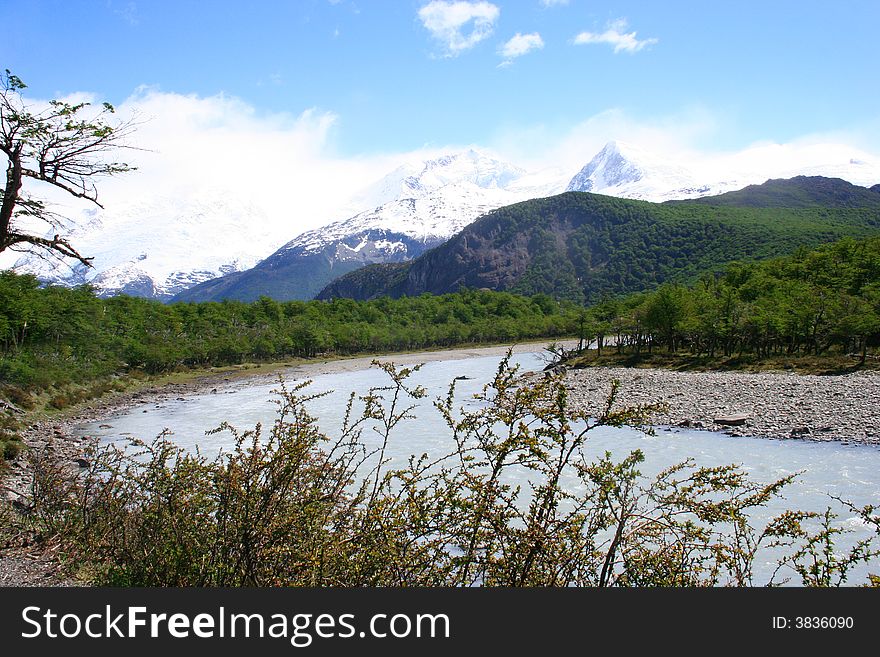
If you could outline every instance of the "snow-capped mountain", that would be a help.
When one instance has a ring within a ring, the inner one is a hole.
[[[21,256],[13,267],[20,273],[32,273],[43,281],[65,285],[93,284],[100,294],[109,295],[120,293],[164,299],[198,283],[231,272],[251,268],[282,241],[285,228],[269,221],[262,208],[235,197],[227,190],[207,190],[201,194],[187,198],[155,197],[142,201],[115,203],[111,212],[99,209],[82,212],[84,217],[69,234],[69,240],[83,254],[93,258],[93,268],[88,269],[82,265],[29,255]]]
[[[562,192],[565,179],[554,178],[547,180],[482,152],[471,150],[399,167],[359,195],[363,201],[383,201],[378,205],[349,218],[300,234],[248,272],[234,274],[196,286],[178,295],[177,300],[207,300],[220,298],[255,299],[264,294],[276,298],[310,298],[334,278],[366,264],[407,260],[446,240],[478,217],[493,209],[520,201]]]
[[[489,154],[473,149],[423,161],[407,162],[354,196],[353,203],[365,209],[378,207],[393,201],[408,198],[422,198],[450,185],[470,185],[480,189],[506,188],[526,174],[524,170]]]
[[[731,189],[730,185],[706,180],[700,181],[686,168],[631,145],[616,140],[606,144],[570,181],[566,189],[572,191],[592,192],[625,198],[655,201],[690,198],[720,193]]]
[[[608,142],[580,171],[563,167],[529,172],[486,152],[471,149],[423,161],[406,162],[353,196],[341,189],[340,213],[345,219],[296,235],[292,226],[299,209],[292,200],[288,216],[267,216],[265,209],[228,189],[214,189],[181,196],[154,196],[145,200],[116,202],[107,210],[90,210],[74,216],[76,227],[68,237],[82,254],[94,257],[92,269],[26,255],[14,262],[6,252],[0,265],[37,275],[42,280],[63,285],[92,284],[104,295],[125,293],[162,299],[201,300],[225,298],[254,299],[263,294],[281,299],[310,298],[332,279],[368,263],[405,261],[448,239],[482,214],[501,206],[567,191],[585,191],[627,198],[660,201],[715,195],[774,178],[814,175],[837,177],[867,187],[880,181],[880,163],[876,158],[840,145],[819,145],[798,152],[796,159],[780,145],[758,146],[715,163],[715,168],[677,163],[620,141]]]
[[[527,177],[525,171],[507,163],[472,149],[418,164],[408,164],[398,168],[363,193],[361,198],[381,200],[378,204],[349,218],[299,235],[283,247],[281,251],[299,248],[312,252],[356,234],[371,230],[377,230],[400,234],[422,241],[434,241],[447,238],[485,212],[503,205],[527,199],[532,190],[523,191],[512,184]],[[538,191],[548,194],[560,191],[563,185],[555,180]]]
[[[670,159],[661,157],[625,142],[610,141],[569,182],[565,190],[599,193],[617,197],[660,202],[670,200],[695,198],[721,194],[774,178],[792,178],[800,175],[839,178],[860,186],[869,186],[880,178],[880,162],[849,147],[831,144],[822,144],[800,148],[796,158],[797,166],[791,166],[792,155],[779,145],[758,146],[728,157],[715,164],[714,171],[723,171],[723,176],[701,167],[696,174],[697,165],[685,166]]]

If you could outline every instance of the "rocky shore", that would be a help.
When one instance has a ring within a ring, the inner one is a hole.
[[[800,439],[880,444],[880,372],[861,372],[836,376],[802,375],[778,372],[747,373],[743,372],[679,372],[670,370],[595,367],[568,371],[565,379],[573,402],[588,408],[602,408],[614,379],[620,380],[617,406],[657,403],[667,404],[668,410],[651,418],[651,424],[724,431],[733,435],[744,435],[778,439]]]
[[[33,476],[29,454],[47,454],[53,461],[71,469],[88,467],[89,452],[93,445],[93,441],[76,436],[71,428],[83,423],[104,419],[117,412],[147,404],[154,404],[202,391],[209,384],[216,385],[217,377],[207,378],[187,383],[171,383],[114,395],[103,399],[94,401],[72,413],[56,419],[36,422],[19,433],[28,449],[11,462],[2,482],[4,497],[14,503],[19,502],[24,503],[29,498]]]
[[[596,367],[566,372],[565,379],[573,403],[588,409],[602,408],[615,378],[621,382],[616,406],[661,403],[667,404],[667,410],[650,418],[653,425],[704,429],[757,437],[880,444],[880,372],[862,372],[838,376],[801,375],[777,372],[678,372],[669,370]],[[76,437],[72,428],[84,422],[105,420],[118,411],[165,402],[226,385],[254,385],[270,374],[234,380],[218,375],[137,390],[94,402],[61,419],[34,423],[21,435],[33,453],[44,452],[72,472],[87,466],[92,441]],[[53,546],[36,546],[25,541],[0,546],[0,586],[45,585],[76,585],[60,566]],[[27,454],[22,454],[9,465],[0,483],[0,491],[7,502],[22,509],[29,501],[33,474]],[[505,347],[483,348],[388,356],[399,364],[503,354]],[[284,372],[286,379],[303,378],[330,371],[352,371],[368,367],[373,357],[302,365]],[[538,350],[537,345],[519,345],[516,351]]]

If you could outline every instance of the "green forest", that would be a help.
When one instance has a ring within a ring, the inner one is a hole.
[[[503,292],[465,291],[455,294],[357,302],[350,300],[277,302],[266,297],[251,303],[234,301],[170,304],[127,296],[99,299],[90,288],[41,287],[35,277],[0,272],[0,380],[24,388],[42,389],[132,371],[156,374],[183,368],[206,367],[290,358],[392,352],[467,344],[510,342],[573,334],[579,308],[541,294],[529,298]]]
[[[251,303],[234,301],[166,304],[134,297],[98,298],[90,288],[42,287],[33,276],[0,273],[0,382],[25,391],[41,391],[133,372],[159,374],[184,369],[312,357],[405,351],[458,345],[575,337],[616,345],[617,351],[640,353],[662,349],[715,357],[747,353],[760,356],[857,352],[863,361],[880,341],[880,237],[860,240],[849,238],[811,250],[801,248],[792,255],[755,263],[735,263],[690,285],[664,284],[649,292],[605,298],[588,308],[540,294],[528,297],[502,291],[468,290],[450,294],[354,301],[349,299],[277,302],[265,297]]]
[[[858,354],[863,364],[870,350],[880,344],[880,237],[860,240],[849,238],[811,250],[800,248],[793,255],[752,263],[733,263],[717,274],[708,274],[692,285],[665,284],[651,292],[604,299],[587,310],[583,321],[584,333],[597,340],[600,354],[603,343],[610,342],[618,353],[640,354],[658,349],[709,357],[752,355],[762,358],[776,356],[819,355],[830,352]]]
[[[847,237],[859,239],[877,235],[880,228],[880,194],[842,181],[818,177],[802,177],[781,181],[773,181],[727,194],[690,201],[655,203],[576,192],[514,204],[486,214],[445,243],[406,263],[371,265],[338,278],[317,296],[321,298],[347,297],[355,299],[453,292],[463,287],[503,290],[526,295],[543,293],[578,303],[594,304],[606,297],[651,290],[665,283],[689,284],[733,261],[755,261],[791,253],[800,247],[812,248]]]

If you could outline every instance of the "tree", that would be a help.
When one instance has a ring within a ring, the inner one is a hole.
[[[63,235],[63,218],[49,210],[44,202],[27,194],[23,189],[25,178],[43,182],[102,207],[98,200],[95,178],[127,172],[135,168],[125,163],[108,161],[107,154],[126,147],[123,139],[130,135],[135,125],[131,120],[110,124],[110,116],[115,112],[112,105],[104,102],[99,110],[87,102],[71,103],[52,99],[45,108],[35,109],[25,103],[21,93],[27,86],[7,69],[0,77],[0,150],[8,159],[5,185],[0,194],[0,250],[34,250],[39,253],[72,258],[87,266],[91,266],[91,259],[80,254]],[[47,223],[55,237],[46,237],[30,232],[21,220]]]
[[[674,352],[676,347],[676,340],[682,323],[687,316],[686,295],[684,288],[674,285],[663,285],[652,295],[647,304],[645,322],[648,328],[654,330],[667,345],[670,352]]]

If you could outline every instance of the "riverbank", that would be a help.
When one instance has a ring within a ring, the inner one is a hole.
[[[652,418],[654,424],[721,430],[737,435],[880,444],[880,422],[875,409],[880,407],[880,373],[864,372],[842,376],[807,376],[790,373],[698,372],[678,372],[669,370],[598,367],[567,372],[566,379],[573,403],[592,409],[601,408],[615,378],[621,381],[618,405],[665,402],[669,410]],[[85,422],[107,420],[115,413],[208,392],[246,386],[264,385],[282,376],[290,382],[324,374],[352,372],[368,368],[374,359],[408,365],[424,362],[502,356],[510,346],[494,346],[360,357],[243,369],[209,372],[183,381],[170,380],[96,401],[65,414],[36,422],[24,431],[25,442],[37,453],[44,451],[73,473],[88,465],[88,451],[94,441],[77,437],[72,428]],[[57,560],[57,546],[43,545],[24,533],[10,537],[0,535],[0,585],[77,585]],[[2,483],[9,504],[27,505],[33,472],[25,454],[13,461]],[[740,426],[725,426],[714,422],[721,416],[746,415]],[[542,351],[546,341],[513,346],[514,353]]]
[[[665,403],[669,411],[651,417],[651,424],[723,431],[731,434],[781,439],[786,438],[880,444],[880,419],[875,410],[880,407],[880,372],[873,370],[834,376],[803,375],[790,372],[701,372],[663,369],[598,366],[567,371],[566,384],[570,388],[572,402],[590,410],[603,407],[613,379],[621,381],[618,405]],[[76,436],[73,428],[84,423],[106,420],[113,415],[146,405],[157,405],[209,391],[271,383],[281,377],[288,381],[307,379],[319,375],[368,369],[373,360],[392,361],[402,366],[440,360],[457,360],[504,355],[509,349],[516,353],[540,351],[547,345],[546,341],[342,358],[230,368],[176,375],[74,407],[62,413],[35,421],[20,433],[28,449],[51,454],[53,459],[75,468],[86,462],[93,442]],[[7,501],[27,500],[33,475],[26,451],[9,463],[0,485]],[[739,417],[734,425],[717,423],[717,419]],[[572,348],[575,342],[564,342],[565,348]]]
[[[722,431],[732,435],[782,439],[796,438],[809,440],[880,444],[880,372],[873,370],[834,376],[803,375],[787,372],[682,372],[663,369],[638,369],[615,367],[591,367],[566,372],[566,385],[571,391],[571,402],[589,409],[599,408],[604,404],[614,379],[621,381],[616,405],[625,406],[660,402],[668,405],[668,410],[651,417],[651,424]]]
[[[56,460],[72,467],[87,461],[92,442],[76,436],[72,427],[89,422],[105,420],[115,414],[147,405],[156,405],[206,392],[240,386],[262,385],[283,378],[288,381],[301,380],[324,374],[358,371],[369,368],[373,360],[392,361],[401,366],[440,360],[459,360],[493,356],[502,357],[509,349],[516,353],[541,351],[550,341],[544,340],[513,345],[494,345],[392,354],[386,354],[297,362],[286,362],[241,368],[227,367],[211,371],[197,371],[172,375],[66,409],[53,415],[36,419],[19,433],[28,449],[10,462],[0,484],[5,498],[13,502],[28,498],[33,476],[27,451],[47,452]],[[570,348],[573,343],[564,342]]]
[[[132,389],[111,394],[32,421],[20,434],[28,449],[11,461],[0,479],[0,516],[5,513],[15,514],[29,503],[33,478],[32,464],[28,455],[45,453],[51,460],[75,474],[79,468],[88,466],[89,452],[96,441],[78,437],[73,428],[87,422],[107,420],[115,414],[208,392],[243,386],[256,386],[277,380],[279,375],[288,381],[305,379],[324,374],[356,371],[368,368],[373,360],[392,361],[402,366],[439,360],[460,360],[493,356],[501,357],[510,349],[515,353],[541,351],[549,340],[512,345],[497,345],[393,354],[373,355],[293,363],[289,361],[259,366],[218,368],[214,371],[188,372],[138,384]],[[42,544],[32,531],[18,529],[6,518],[0,518],[0,586],[69,586],[82,584],[72,577],[58,560],[59,546]]]

